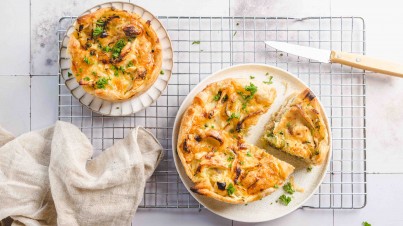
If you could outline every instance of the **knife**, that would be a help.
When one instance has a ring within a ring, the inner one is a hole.
[[[326,63],[337,63],[357,68],[371,71],[395,76],[403,78],[403,65],[391,62],[362,55],[332,50],[327,50],[304,46],[275,41],[265,41],[266,44],[276,49],[299,56],[321,62]]]

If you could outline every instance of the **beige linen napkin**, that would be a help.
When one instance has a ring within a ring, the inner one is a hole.
[[[14,139],[12,135],[0,128],[0,220],[9,216],[14,219],[13,225],[66,225],[71,226],[78,225],[82,226],[89,225],[129,225],[132,217],[142,199],[146,181],[151,175],[161,159],[163,154],[161,146],[151,133],[142,128],[135,128],[126,137],[118,142],[95,158],[90,160],[94,151],[89,141],[83,133],[74,125],[64,122],[57,122],[55,126],[44,130],[27,133]]]

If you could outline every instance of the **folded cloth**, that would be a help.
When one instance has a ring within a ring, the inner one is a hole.
[[[103,225],[129,225],[136,210],[142,199],[146,180],[151,176],[163,155],[162,147],[152,134],[142,128],[135,128],[123,139],[119,141],[96,157],[91,159],[93,152],[91,144],[84,134],[75,125],[58,121],[54,127],[25,134],[15,138],[11,134],[0,128],[0,220],[10,216],[13,220],[12,225],[66,225],[70,226]]]

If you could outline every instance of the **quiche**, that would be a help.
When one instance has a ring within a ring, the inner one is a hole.
[[[322,163],[325,159],[329,150],[329,141],[327,127],[324,120],[318,100],[315,96],[309,89],[305,89],[303,92],[290,95],[279,111],[274,114],[266,126],[263,138],[269,145],[306,161],[307,163],[317,165]]]
[[[194,183],[191,191],[222,201],[235,204],[246,203],[260,199],[276,190],[294,170],[293,166],[274,157],[264,150],[244,141],[244,137],[251,126],[257,123],[258,117],[266,112],[272,104],[276,96],[275,89],[263,84],[257,86],[248,80],[238,79],[226,79],[209,85],[196,95],[192,103],[183,114],[178,136],[177,151],[187,175]]]
[[[71,57],[71,67],[72,75],[69,71],[69,76],[74,76],[83,89],[87,92],[105,100],[117,102],[142,94],[153,84],[161,73],[162,57],[161,45],[156,33],[150,25],[150,21],[146,21],[136,14],[113,8],[102,8],[92,13],[78,17],[75,26],[75,31],[71,34],[68,45],[68,51]]]

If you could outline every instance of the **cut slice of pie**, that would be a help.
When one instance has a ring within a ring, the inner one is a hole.
[[[284,104],[277,113],[273,114],[273,115],[266,126],[263,138],[269,145],[306,161],[307,163],[317,165],[322,163],[326,157],[329,150],[329,143],[328,130],[324,120],[324,116],[317,99],[311,90],[307,89],[300,93],[295,93],[288,97]]]

